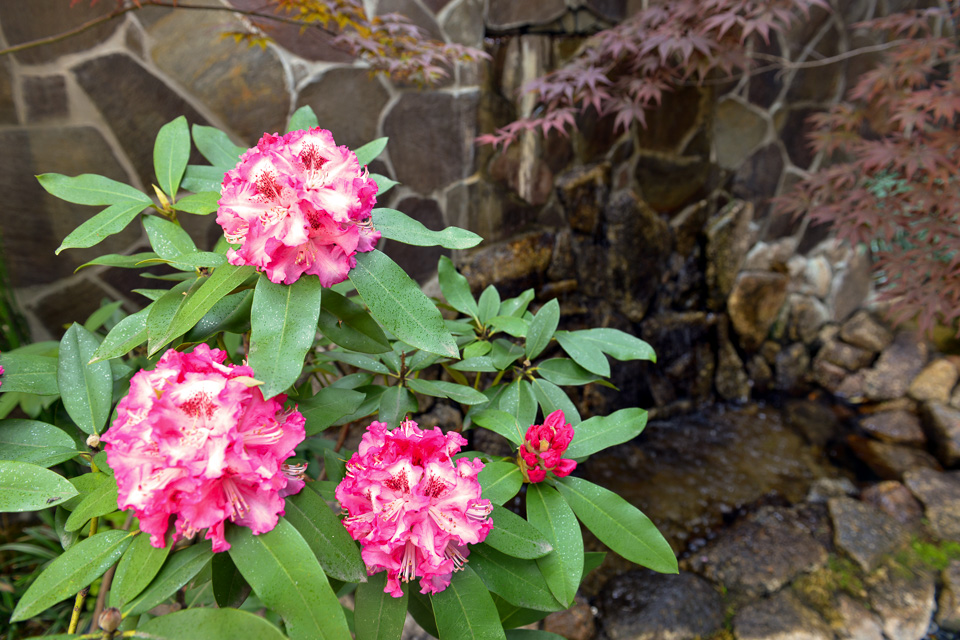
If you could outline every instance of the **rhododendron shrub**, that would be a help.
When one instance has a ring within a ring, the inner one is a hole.
[[[462,640],[466,624],[476,637],[503,638],[517,617],[533,622],[571,605],[585,573],[599,565],[605,554],[585,551],[580,526],[629,561],[663,572],[677,572],[675,553],[649,520],[632,504],[575,474],[592,454],[635,437],[645,426],[646,412],[631,407],[606,416],[581,416],[570,387],[606,382],[614,360],[654,359],[653,349],[639,338],[611,328],[561,331],[558,300],[537,300],[532,289],[505,300],[490,286],[479,299],[446,256],[437,264],[442,303],[429,298],[395,262],[373,247],[378,239],[462,251],[482,240],[463,229],[430,230],[398,211],[374,205],[394,181],[367,173],[367,165],[385,149],[385,138],[351,151],[336,145],[308,107],[295,112],[285,133],[265,134],[254,148],[237,147],[225,133],[178,118],[160,129],[154,150],[157,189],[149,194],[101,176],[45,174],[38,179],[47,192],[77,204],[105,206],[63,240],[58,251],[90,247],[137,221],[151,245],[145,253],[96,257],[89,264],[148,271],[144,307],[135,313],[109,302],[60,338],[0,353],[0,511],[39,511],[59,548],[0,601],[0,612],[12,598],[11,626],[19,638],[59,618],[73,638],[110,638],[121,619],[125,635],[215,640],[227,629],[242,629],[246,640],[399,639],[408,611],[431,636]],[[216,213],[225,235],[210,246],[198,246],[180,225],[183,217]],[[439,427],[421,428],[427,397],[452,418]],[[494,452],[476,448],[482,429],[504,436]],[[193,145],[210,164],[188,165]],[[75,635],[102,620],[104,634]],[[86,599],[91,583],[100,591],[95,603]],[[340,598],[355,592],[350,613]],[[263,618],[239,609],[266,610]],[[350,435],[370,424],[360,439]]]

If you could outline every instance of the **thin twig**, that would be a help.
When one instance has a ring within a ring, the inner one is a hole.
[[[78,625],[81,612],[87,595],[89,591],[89,586],[86,586],[77,594],[72,612],[68,630],[69,635],[75,633]],[[93,517],[91,520],[90,530],[88,538],[96,535],[98,528],[98,517]]]

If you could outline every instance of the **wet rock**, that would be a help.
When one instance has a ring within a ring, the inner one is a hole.
[[[36,0],[29,2],[0,2],[0,23],[7,45],[11,46],[38,39],[68,32],[88,22],[104,17],[115,8],[111,3],[78,3],[66,10],[60,0]],[[23,64],[39,64],[52,61],[63,55],[84,51],[106,41],[116,30],[123,20],[108,20],[87,30],[42,46],[30,48],[12,54],[17,61]]]
[[[782,391],[794,392],[803,390],[805,377],[810,365],[810,358],[805,345],[801,343],[795,343],[783,349],[777,354],[775,366],[775,388]]]
[[[861,309],[842,325],[840,331],[840,338],[847,343],[875,352],[879,352],[883,350],[893,342],[894,335],[867,311]]]
[[[808,292],[822,300],[826,298],[829,294],[832,281],[832,270],[830,264],[823,255],[811,257],[807,262],[802,276],[801,285],[803,291]]]
[[[495,281],[499,287],[511,287],[519,290],[539,284],[550,262],[553,244],[553,235],[548,232],[536,231],[516,236],[511,240],[484,247],[470,254],[460,266],[462,274],[470,280],[473,288],[479,292]]]
[[[925,637],[935,606],[935,580],[932,574],[921,572],[910,575],[897,571],[888,571],[886,580],[882,580],[871,586],[869,598],[873,609],[880,616],[884,634],[888,640],[919,640]]]
[[[546,24],[551,22],[562,16],[566,11],[564,0],[547,0],[543,2],[516,2],[512,0],[489,0],[487,15],[487,24],[489,28],[496,30],[506,30],[524,26]]]
[[[753,203],[737,200],[726,205],[709,224],[705,231],[707,239],[706,252],[707,261],[706,276],[710,298],[708,302],[713,309],[720,309],[731,291],[747,250],[750,239],[749,228],[753,215]]]
[[[24,77],[22,83],[23,99],[27,112],[27,121],[31,123],[51,119],[64,117],[68,115],[69,109],[65,80],[61,75],[40,77],[28,76]]]
[[[874,354],[866,349],[860,348],[838,340],[831,340],[823,345],[817,355],[817,359],[821,359],[850,371],[855,371],[868,365],[872,361]]]
[[[733,344],[726,338],[720,342],[718,349],[715,385],[718,395],[725,400],[729,401],[744,402],[750,398],[750,381],[744,369],[743,363]]]
[[[845,594],[839,594],[835,610],[837,625],[840,637],[846,640],[884,640],[881,622],[877,616],[857,601]]]
[[[694,199],[704,196],[703,189],[710,171],[710,164],[706,156],[674,156],[666,154],[649,152],[642,153],[638,159],[635,176],[644,200],[657,212],[669,212],[677,210],[688,204]],[[663,109],[656,109],[657,112],[670,113]]]
[[[908,395],[918,401],[927,401],[945,404],[949,401],[953,389],[960,375],[955,365],[949,360],[945,358],[938,358],[929,364],[913,379],[908,390]]]
[[[757,354],[750,358],[747,364],[747,371],[749,379],[757,390],[763,391],[767,390],[772,386],[773,378],[773,371],[770,366],[761,355]]]
[[[818,568],[826,562],[827,552],[791,510],[765,507],[742,520],[702,551],[691,563],[691,568],[709,579],[743,595],[754,597],[774,592],[800,574]]]
[[[711,585],[698,576],[685,572],[675,575],[663,575],[644,570],[627,572],[610,580],[605,587],[600,600],[605,634],[612,640],[684,640],[708,636],[718,630],[723,622],[723,605],[721,597]]]
[[[901,482],[891,481],[883,481],[864,489],[861,494],[861,500],[865,503],[871,505],[905,525],[915,525],[923,515],[922,507],[910,491]]]
[[[16,108],[13,95],[13,80],[11,76],[10,67],[11,62],[8,60],[0,60],[0,123],[5,124],[17,124],[18,120]]]
[[[777,317],[786,298],[788,278],[777,272],[740,272],[728,301],[728,313],[735,329],[740,336],[742,346],[749,351],[754,351],[762,344]]]
[[[942,571],[941,578],[942,587],[938,603],[936,619],[941,628],[947,631],[960,632],[960,561],[954,559],[947,568]]]
[[[762,115],[736,98],[725,98],[717,104],[714,119],[714,142],[717,154],[717,162],[724,169],[735,170],[763,140],[767,131],[767,121]]]
[[[773,242],[757,242],[750,250],[745,259],[743,266],[743,271],[766,271],[775,270],[784,266],[796,250],[796,241],[790,237]]]
[[[903,409],[888,411],[883,411],[865,416],[860,423],[861,428],[871,436],[885,442],[918,447],[922,447],[926,442],[926,437],[921,426],[919,418],[910,411]]]
[[[591,234],[595,232],[599,224],[602,210],[607,201],[610,166],[604,163],[575,169],[558,177],[556,183],[557,193],[570,227],[576,232]]]
[[[498,154],[490,165],[489,172],[492,179],[508,187],[511,191],[528,203],[535,205],[543,205],[548,199],[553,189],[554,177],[546,162],[534,153],[526,154],[522,145],[516,144]]]
[[[911,332],[901,332],[895,338],[892,344],[883,351],[875,365],[864,373],[865,396],[873,400],[887,400],[903,396],[906,392],[910,383],[923,367],[928,355],[928,347],[918,334]]]
[[[883,557],[905,545],[909,540],[908,533],[900,523],[868,504],[846,497],[829,499],[828,506],[834,529],[834,541],[837,547],[856,562],[863,570],[868,572],[876,568]]]
[[[807,441],[816,446],[822,447],[837,434],[840,425],[836,414],[828,407],[821,403],[804,399],[794,399],[788,401],[784,407],[787,421],[789,425],[803,434]]]
[[[463,0],[454,7],[445,17],[442,26],[444,32],[448,34],[451,41],[469,46],[481,47],[483,42],[484,28],[483,12],[484,6],[483,0]]]
[[[829,319],[829,312],[823,303],[816,298],[811,296],[792,293],[789,297],[789,304],[790,310],[788,318],[787,335],[789,339],[802,342],[808,345],[815,341],[821,328]]]
[[[904,483],[924,506],[924,512],[933,533],[941,539],[960,541],[960,472],[945,473],[927,469],[918,469],[905,474]]]
[[[907,472],[914,469],[929,469],[940,470],[941,467],[936,458],[924,450],[881,442],[868,438],[852,435],[846,439],[854,454],[882,479],[891,480],[901,480]]]
[[[834,498],[857,495],[857,488],[850,479],[841,477],[842,478],[821,478],[814,482],[805,501],[818,504],[826,504],[830,499]]]
[[[960,410],[938,403],[931,402],[924,405],[922,412],[925,426],[936,448],[937,457],[947,467],[956,466],[960,461]]]
[[[372,140],[377,137],[377,125],[380,114],[390,96],[379,80],[370,77],[367,70],[356,68],[339,68],[329,70],[319,79],[302,88],[297,99],[297,108],[306,105],[311,106],[317,115],[320,125],[333,133],[337,144],[346,145],[353,149]],[[345,95],[351,96],[351,100],[342,100]]]
[[[582,598],[578,596],[572,606],[566,610],[552,613],[543,620],[543,631],[554,633],[569,640],[592,640],[596,634],[596,622],[593,608]]]
[[[865,377],[863,372],[860,371],[855,373],[848,375],[836,389],[834,393],[838,398],[846,399],[848,401],[854,403],[864,402],[866,400],[865,395]]]
[[[784,154],[779,144],[775,142],[764,146],[754,152],[740,167],[734,175],[732,192],[735,197],[756,201],[763,201],[775,195],[779,185],[784,166]],[[783,237],[782,229],[773,229],[768,225],[763,239],[775,239]],[[765,205],[756,212],[758,219],[764,219],[770,206]]]
[[[838,391],[849,374],[847,370],[839,366],[815,356],[811,367],[810,378],[817,384],[839,397],[844,397]]]
[[[733,621],[734,636],[738,640],[832,640],[834,636],[831,630],[817,613],[807,607],[791,592],[784,590],[767,599],[751,603],[736,614]]]

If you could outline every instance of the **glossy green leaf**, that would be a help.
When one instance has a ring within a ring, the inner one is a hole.
[[[391,351],[391,346],[382,329],[363,307],[351,301],[337,292],[327,289],[323,294],[321,302],[321,313],[318,321],[319,327],[324,336],[340,346],[355,351],[374,354]]]
[[[519,491],[523,483],[522,473],[515,462],[495,461],[486,464],[478,475],[478,479],[481,485],[483,498],[489,499],[493,504],[501,505],[514,497]]]
[[[121,530],[112,530],[99,533],[72,546],[59,557],[50,563],[43,572],[39,575],[20,600],[11,617],[11,623],[28,619],[38,614],[55,604],[69,597],[75,596],[78,591],[99,577],[118,560],[132,540],[132,534]]]
[[[28,463],[47,468],[72,458],[77,455],[76,445],[70,435],[54,426],[40,421],[21,419],[5,419],[0,422],[0,460],[8,460]]]
[[[382,153],[386,146],[388,141],[388,137],[381,137],[367,143],[358,148],[354,151],[361,167],[367,165],[375,159]]]
[[[286,131],[288,132],[315,128],[319,126],[317,117],[314,111],[308,104],[297,109],[291,117],[288,123]]]
[[[470,546],[469,564],[490,590],[515,605],[536,610],[555,611],[566,608],[556,600],[535,561],[511,557],[485,544]]]
[[[531,484],[528,488],[526,505],[528,519],[546,538],[553,548],[552,552],[536,560],[551,591],[564,606],[570,606],[579,587],[582,576],[584,561],[583,541],[576,515],[561,495],[552,487],[542,484]]]
[[[517,380],[509,385],[500,398],[500,408],[515,417],[521,430],[525,433],[527,428],[535,423],[538,405],[531,384],[524,380]]]
[[[582,523],[613,551],[630,561],[663,573],[678,573],[677,560],[670,546],[647,516],[616,494],[604,488],[579,478],[569,476],[559,480],[557,486]]]
[[[215,553],[212,562],[212,587],[215,599],[219,607],[224,608],[232,607],[236,608],[241,606],[246,600],[252,590],[250,586],[236,567],[228,553]]]
[[[489,285],[481,294],[478,303],[478,314],[480,322],[485,325],[490,319],[498,315],[501,301],[499,293],[494,285]]]
[[[136,628],[140,633],[134,637],[143,637],[152,640],[236,640],[240,637],[244,640],[287,640],[285,636],[273,625],[262,617],[249,612],[232,609],[193,608],[150,619]]]
[[[174,336],[168,338],[173,320],[184,306],[192,295],[198,291],[207,278],[196,278],[179,283],[160,297],[149,306],[150,311],[147,316],[146,326],[148,339],[148,354],[152,356],[165,346]]]
[[[215,191],[206,191],[181,198],[175,202],[173,208],[180,211],[197,215],[207,215],[216,212],[219,206],[220,193]]]
[[[66,236],[54,253],[58,255],[63,249],[75,248],[86,248],[94,246],[109,236],[123,231],[130,223],[147,205],[142,202],[115,204],[110,206],[87,220]]]
[[[113,381],[110,364],[103,361],[89,364],[100,345],[99,337],[85,329],[81,325],[74,323],[61,339],[59,353],[57,376],[58,388],[65,408],[70,417],[80,429],[89,434],[101,432],[106,424],[112,405]]]
[[[23,353],[1,353],[0,358],[0,365],[5,369],[0,382],[0,391],[8,393],[13,392],[20,392],[41,395],[56,395],[59,391],[57,381],[57,370],[58,360],[54,357]]]
[[[459,351],[452,337],[446,329],[438,309],[419,287],[399,266],[383,253],[376,250],[358,254],[356,267],[350,271],[350,280],[375,318],[399,339],[410,345],[430,352],[455,358],[459,357]]]
[[[430,596],[432,602],[440,640],[505,640],[504,631],[499,620],[499,615],[487,588],[468,563],[461,571],[454,573],[451,583],[442,591]]]
[[[234,144],[226,133],[213,127],[195,124],[191,128],[194,143],[201,154],[215,167],[221,167],[225,169],[232,169],[237,165],[240,155],[247,150]]]
[[[361,369],[375,373],[386,375],[390,374],[390,369],[379,360],[366,355],[335,350],[330,350],[317,355],[317,359],[323,361],[331,361],[342,362]]]
[[[565,640],[564,636],[559,635],[551,632],[541,630],[529,629],[511,629],[506,632],[506,640]]]
[[[370,173],[369,176],[377,185],[378,189],[376,194],[378,198],[383,194],[387,192],[398,184],[398,182],[381,174]]]
[[[391,428],[395,427],[409,414],[417,412],[418,403],[415,397],[409,389],[397,385],[389,387],[381,394],[378,414],[379,420],[388,424]]]
[[[566,386],[582,385],[601,380],[600,376],[592,373],[569,358],[553,358],[540,362],[537,366],[537,373],[543,378],[557,385]]]
[[[352,413],[336,421],[333,426],[338,426],[364,418],[374,413],[378,410],[380,399],[386,388],[381,385],[367,385],[356,388],[355,390],[364,394],[364,399],[360,406]]]
[[[457,371],[476,372],[494,372],[498,370],[493,361],[489,356],[475,356],[449,365],[450,368]]]
[[[237,567],[264,605],[274,610],[283,617],[289,637],[293,640],[350,640],[350,635],[344,615],[338,600],[307,543],[290,523],[281,518],[275,528],[269,532],[255,536],[245,527],[230,527],[227,533],[228,542],[232,545],[229,552]]]
[[[583,574],[585,576],[592,571],[600,567],[604,560],[608,552],[585,552],[584,557],[584,567]]]
[[[186,168],[190,153],[191,145],[189,130],[185,116],[181,115],[161,127],[157,135],[153,151],[154,167],[160,188],[172,198],[176,195]]]
[[[60,174],[48,173],[37,176],[38,181],[47,192],[59,198],[73,203],[87,205],[131,205],[139,203],[146,207],[153,204],[152,200],[142,192],[126,184],[99,175],[89,174],[84,174],[74,177],[70,177]]]
[[[487,324],[514,337],[525,337],[529,329],[529,323],[521,318],[510,316],[495,316],[489,320]]]
[[[559,302],[554,298],[541,307],[530,323],[525,345],[525,352],[528,359],[533,360],[547,347],[555,332],[559,323],[560,311]]]
[[[213,557],[211,541],[204,540],[170,554],[161,569],[141,594],[131,601],[127,602],[121,610],[125,616],[143,614],[172,596],[198,574]]]
[[[139,268],[144,266],[144,261],[158,258],[157,254],[150,252],[144,252],[130,255],[110,254],[103,255],[83,264],[74,271],[90,266],[106,266],[122,268]]]
[[[580,458],[597,452],[609,447],[631,440],[640,434],[646,426],[647,414],[645,410],[637,408],[627,408],[606,416],[597,416],[582,422],[576,427],[574,437],[567,450],[565,456],[571,458]]]
[[[63,504],[55,507],[54,520],[54,531],[64,550],[68,549],[80,539],[80,532],[69,532],[64,529],[64,524],[69,516],[70,512],[63,508]]]
[[[485,540],[485,544],[509,556],[525,559],[534,559],[544,556],[552,550],[552,546],[538,529],[532,525],[526,520],[513,512],[495,504],[491,516],[494,526],[490,531]]]
[[[558,410],[563,411],[566,422],[576,428],[581,422],[581,417],[576,407],[564,391],[554,384],[544,379],[535,378],[529,383],[545,417]]]
[[[54,472],[40,466],[25,462],[0,460],[0,512],[11,512],[34,511],[57,505],[79,494],[70,482]]]
[[[80,529],[92,518],[110,513],[118,509],[118,492],[116,483],[111,480],[102,482],[92,491],[88,494],[77,504],[64,526],[66,531],[75,531]]]
[[[561,330],[555,332],[554,336],[567,354],[578,364],[587,370],[600,376],[606,377],[610,375],[609,363],[605,355],[593,341],[588,341],[581,336],[581,332],[570,332]]]
[[[534,299],[535,295],[534,289],[531,288],[526,290],[519,296],[503,301],[500,307],[499,315],[508,315],[518,317],[523,317],[530,302]]]
[[[251,321],[250,317],[254,290],[249,289],[233,294],[229,294],[218,300],[184,336],[184,340],[188,342],[201,342],[221,332],[243,333],[250,330]]]
[[[320,311],[322,288],[318,279],[313,277],[301,277],[291,285],[275,284],[262,273],[256,285],[251,313],[252,332],[250,341],[249,364],[255,372],[257,379],[263,381],[261,388],[264,398],[271,398],[294,384],[302,371],[305,356],[313,344],[316,334],[317,321]]]
[[[459,312],[474,318],[478,317],[478,306],[471,292],[470,285],[466,278],[457,271],[452,261],[446,256],[441,256],[438,263],[438,278],[440,287],[444,297],[449,304]]]
[[[408,611],[416,622],[429,634],[436,639],[440,635],[436,627],[436,622],[430,597],[419,592],[419,587],[417,583],[407,583],[404,587],[404,593],[408,595]]]
[[[524,356],[524,349],[518,345],[510,341],[500,338],[493,340],[491,351],[489,356],[498,370],[506,370],[515,362]]]
[[[183,189],[197,193],[212,191],[216,191],[221,188],[225,172],[225,168],[212,166],[200,165],[188,165],[181,183]]]
[[[522,427],[515,416],[505,411],[494,409],[485,409],[473,415],[472,419],[474,423],[482,427],[493,431],[506,438],[516,445],[521,444],[528,425]]]
[[[343,480],[346,475],[346,459],[342,456],[346,455],[329,448],[323,450],[324,466],[328,479],[334,483],[339,484]]]
[[[487,355],[492,348],[492,344],[485,340],[480,340],[472,343],[463,348],[462,354],[465,361],[470,358]]]
[[[143,224],[146,231],[152,248],[160,258],[170,261],[176,261],[180,256],[196,253],[197,248],[187,232],[176,224],[158,216],[148,216],[143,219]]]
[[[79,494],[63,503],[63,508],[71,512],[85,497],[106,483],[114,483],[113,479],[105,473],[89,472],[74,477],[69,479],[70,484],[75,488]]]
[[[382,237],[415,246],[440,246],[450,249],[465,249],[473,247],[482,242],[482,237],[472,232],[456,227],[447,227],[439,231],[430,230],[418,221],[397,210],[385,208],[377,208],[372,211],[373,224],[375,229],[381,232]]]
[[[401,637],[406,616],[408,596],[405,592],[401,598],[395,598],[383,590],[386,584],[386,572],[382,571],[369,577],[368,581],[360,584],[355,593],[355,618],[356,640],[396,640]]]
[[[83,327],[89,331],[94,332],[101,328],[120,308],[122,304],[121,300],[107,304],[104,304],[88,316],[87,320],[83,323]]]
[[[313,488],[314,483],[310,483],[295,496],[286,498],[285,518],[301,535],[326,573],[330,576],[346,582],[362,582],[366,576],[366,569],[358,549],[344,526],[325,501]]]
[[[148,586],[160,570],[169,554],[172,545],[168,543],[164,548],[155,548],[150,542],[150,535],[141,532],[133,541],[124,554],[117,566],[109,593],[109,606],[120,608],[137,596]]]
[[[302,400],[298,404],[298,410],[304,415],[306,435],[314,435],[333,425],[336,421],[352,413],[358,409],[364,400],[364,394],[353,390],[328,387],[322,389],[312,397]]]
[[[550,613],[546,611],[540,611],[524,608],[510,603],[496,594],[492,594],[496,606],[498,610],[503,628],[508,630],[517,627],[529,625],[545,618]]]
[[[114,326],[103,340],[93,355],[92,362],[102,361],[124,355],[147,340],[147,319],[150,312],[149,306],[123,319]]]
[[[614,358],[621,361],[638,360],[648,360],[656,363],[656,356],[652,347],[644,341],[632,335],[617,329],[609,328],[594,328],[576,332],[577,336]]]
[[[408,379],[406,384],[415,392],[434,397],[445,397],[465,405],[472,405],[487,402],[487,397],[480,392],[470,387],[440,380]]]

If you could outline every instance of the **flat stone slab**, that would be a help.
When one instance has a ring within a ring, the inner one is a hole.
[[[804,605],[790,592],[784,589],[768,599],[758,601],[747,605],[734,617],[733,626],[734,637],[738,640],[833,640],[834,636],[833,632],[817,613]]]
[[[942,586],[938,602],[936,620],[942,629],[954,632],[960,632],[960,561],[954,559],[941,575],[941,582]]]
[[[936,605],[935,598],[935,579],[932,573],[919,573],[907,575],[899,571],[889,571],[887,580],[880,581],[871,587],[869,596],[871,607],[880,617],[885,637],[889,640],[919,640],[925,637]]]
[[[945,466],[956,466],[960,461],[960,411],[944,404],[933,402],[925,404],[923,408],[924,423],[929,433],[931,440],[935,443],[937,456]]]
[[[923,446],[926,442],[926,436],[921,425],[920,420],[916,415],[904,409],[889,411],[884,411],[865,416],[860,423],[861,428],[873,437],[886,442],[914,446]]]
[[[834,529],[834,542],[839,549],[854,560],[862,569],[869,572],[876,568],[883,557],[909,542],[908,532],[899,522],[870,505],[848,497],[839,497],[828,500],[828,507]]]
[[[906,473],[903,482],[924,506],[924,512],[933,533],[942,539],[960,541],[960,472],[939,472],[927,469],[919,469]]]

